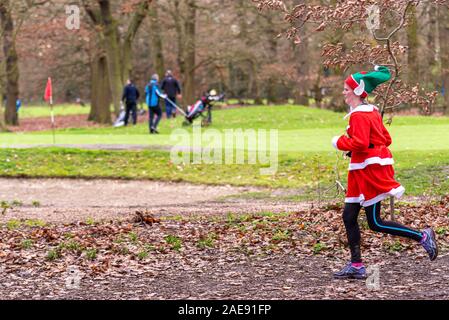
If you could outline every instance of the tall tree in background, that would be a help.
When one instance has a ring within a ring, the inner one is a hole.
[[[248,25],[248,16],[251,12],[251,8],[246,0],[237,0],[235,3],[235,7],[239,29],[238,39],[244,44],[247,49],[245,50],[241,50],[238,53],[239,56],[243,56],[244,58],[243,62],[247,65],[247,71],[249,79],[248,88],[248,97],[253,98],[256,104],[262,104],[259,80],[258,75],[260,67],[258,63],[258,58],[253,49],[257,42],[257,40],[252,37]]]
[[[96,35],[92,36],[91,43],[94,44],[90,51],[90,60],[91,78],[90,82],[91,88],[91,108],[88,120],[100,123],[111,123],[110,105],[112,99],[111,98],[111,81],[109,75],[109,71],[108,60],[105,47],[107,47],[105,43],[106,39],[101,32],[96,31]],[[94,29],[102,27],[102,15],[99,9],[92,8],[89,3],[84,2],[85,9],[89,16]]]
[[[106,53],[105,54],[104,45],[100,44],[98,47],[92,48],[91,65],[91,108],[88,120],[100,123],[104,123],[106,124],[111,123],[111,113],[110,109],[111,99],[111,94]],[[93,43],[99,43],[94,40]],[[103,40],[99,40],[100,43]]]
[[[418,55],[422,57],[421,65],[426,67],[420,69],[420,80],[426,84],[428,84],[428,87],[432,87],[435,82],[435,75],[438,68],[438,50],[439,43],[437,25],[437,7],[433,6],[428,6],[423,8],[423,26],[418,31],[423,31],[423,39],[420,43],[425,44],[420,46],[421,52],[423,52]]]
[[[164,56],[162,42],[161,22],[159,18],[158,5],[157,1],[154,1],[150,7],[149,15],[150,27],[151,49],[151,53],[153,64],[154,70],[155,68],[157,74],[162,78],[165,72]]]
[[[310,65],[308,38],[306,38],[306,28],[302,28],[299,32],[300,39],[300,43],[297,43],[293,48],[295,62],[295,66],[296,76],[298,77],[297,86],[294,87],[293,92],[294,96],[294,100],[296,104],[305,105],[309,105],[309,100],[307,94],[308,89],[310,84],[309,77],[309,63]],[[299,5],[305,1],[299,0],[295,0],[295,5]]]
[[[181,74],[181,80],[183,84],[183,100],[184,104],[189,104],[194,102],[195,98],[195,75],[197,67],[196,62],[196,34],[197,12],[197,0],[168,0],[168,6],[167,8],[173,21],[173,25],[176,32],[177,56],[176,60]]]
[[[4,121],[3,107],[4,97],[4,91],[5,65],[5,60],[2,55],[2,51],[0,49],[0,132],[5,131],[6,127]],[[3,46],[2,39],[2,31],[0,28],[0,48],[4,47]]]
[[[440,58],[441,78],[441,82],[443,87],[444,95],[444,105],[443,109],[445,114],[449,116],[449,41],[448,43],[449,35],[449,8],[444,6],[438,8],[438,22],[440,50]]]
[[[444,6],[435,7],[436,0],[429,0],[427,5],[409,0],[386,0],[353,2],[330,0],[304,0],[263,1],[160,0],[149,3],[142,0],[77,0],[94,14],[81,14],[83,21],[79,30],[68,30],[65,26],[67,0],[51,0],[51,5],[34,8],[19,30],[22,9],[29,3],[37,3],[45,0],[0,0],[13,6],[14,31],[17,36],[16,45],[20,74],[20,96],[26,104],[40,101],[46,78],[50,75],[56,79],[55,94],[59,102],[72,102],[79,97],[84,101],[92,94],[91,120],[109,123],[108,105],[114,101],[112,87],[116,88],[115,97],[120,97],[124,83],[132,67],[132,74],[140,88],[153,72],[163,76],[166,66],[178,74],[185,90],[183,105],[193,101],[200,92],[213,88],[226,91],[228,98],[236,98],[243,102],[254,98],[258,104],[268,97],[272,100],[292,98],[299,104],[307,104],[309,93],[321,102],[321,108],[345,107],[340,97],[341,88],[334,86],[343,75],[358,69],[370,69],[372,63],[385,63],[396,75],[395,60],[389,55],[386,40],[376,41],[365,25],[367,18],[366,7],[375,3],[381,7],[382,29],[375,32],[379,38],[386,37],[400,22],[404,7],[409,3],[405,22],[390,40],[390,48],[396,57],[401,81],[397,82],[389,89],[390,98],[401,86],[418,83],[428,90],[440,90],[443,83],[446,87],[449,81],[444,81],[447,49]],[[416,91],[421,96],[422,90],[418,88],[410,93],[398,96],[410,98],[406,101],[388,100],[388,107],[416,106]],[[260,10],[252,2],[281,7],[282,14]],[[284,30],[287,36],[290,26],[297,27],[297,33],[286,37],[278,36]],[[441,95],[431,110],[441,110],[444,100]],[[4,47],[1,43],[0,62],[5,68]],[[4,71],[0,91],[6,92],[6,76]],[[411,78],[417,74],[416,66],[421,66],[418,81]],[[376,102],[383,105],[384,97],[381,93]],[[110,76],[112,68],[116,76]],[[103,86],[109,82],[109,89]]]
[[[134,2],[127,5],[123,4],[125,12],[133,12],[130,23],[122,35],[119,31],[119,22],[113,15],[111,1],[107,0],[96,0],[98,7],[91,0],[82,0],[83,5],[90,18],[95,25],[102,44],[106,53],[110,91],[116,115],[120,113],[120,103],[123,86],[130,74],[132,63],[132,44],[136,36],[138,30],[147,14],[148,8],[151,0],[141,0],[134,6]]]
[[[6,97],[7,101],[5,111],[5,123],[8,125],[19,125],[18,115],[16,109],[16,101],[19,96],[19,77],[18,58],[16,50],[14,24],[12,14],[12,8],[10,0],[0,0],[0,21],[1,25],[0,32],[2,34],[3,52],[5,57],[6,91]]]
[[[277,51],[277,47],[278,41],[277,36],[279,33],[274,24],[274,15],[271,11],[262,15],[263,18],[264,32],[267,36],[266,42],[267,40],[268,46],[267,53],[268,63],[272,63],[276,62]],[[280,102],[280,98],[276,90],[277,81],[275,75],[268,76],[265,86],[267,102],[274,104]]]
[[[187,103],[193,103],[195,99],[195,81],[196,59],[196,12],[197,14],[196,0],[186,0],[186,16],[184,22],[184,28],[185,32],[184,37],[184,48],[183,57],[181,61],[183,65],[182,69],[183,71],[184,101]]]
[[[323,2],[319,4],[311,3],[296,6],[289,9],[283,1],[259,0],[252,0],[257,4],[259,9],[268,8],[282,12],[286,21],[290,22],[290,27],[284,34],[290,39],[299,37],[298,31],[306,24],[316,26],[315,33],[330,31],[342,32],[352,36],[351,43],[340,42],[336,43],[328,42],[323,45],[322,52],[324,66],[342,70],[346,70],[353,66],[358,68],[362,65],[377,64],[389,66],[392,71],[392,79],[387,85],[376,90],[374,98],[383,116],[385,111],[390,112],[403,105],[420,105],[424,112],[428,112],[435,101],[438,92],[426,92],[419,86],[408,84],[401,80],[403,66],[401,56],[407,53],[407,47],[397,40],[399,31],[404,30],[411,8],[415,8],[421,3],[410,0],[399,0],[393,2],[389,0],[380,0],[375,2],[337,1]],[[374,13],[383,21],[378,31],[369,24],[373,19],[372,4],[376,4],[378,14]],[[448,1],[430,0],[427,4],[440,6],[447,9]]]
[[[408,49],[407,53],[408,73],[408,79],[409,83],[414,84],[420,81],[419,73],[418,50],[419,45],[418,38],[418,21],[416,15],[416,7],[411,7],[408,14],[408,22],[406,30],[407,36],[407,41]]]
[[[132,46],[136,38],[138,30],[141,26],[145,18],[147,17],[152,0],[141,0],[137,1],[135,6],[129,9],[124,13],[128,13],[132,14],[128,27],[125,31],[123,36],[123,40],[120,44],[121,58],[123,62],[122,69],[122,79],[123,85],[129,77],[131,73],[132,69],[132,61],[133,57],[132,50]]]

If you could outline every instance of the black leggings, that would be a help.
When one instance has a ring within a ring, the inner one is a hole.
[[[398,223],[390,221],[383,221],[380,216],[381,202],[379,202],[365,208],[365,212],[367,217],[367,221],[370,229],[377,232],[380,232],[412,239],[416,241],[421,241],[422,237],[422,233],[421,232],[404,226]],[[349,245],[351,252],[351,262],[356,263],[361,262],[360,241],[360,231],[357,219],[361,208],[361,205],[357,203],[346,203],[344,208],[343,217],[348,239]]]

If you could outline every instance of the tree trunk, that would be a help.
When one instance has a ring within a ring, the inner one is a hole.
[[[267,23],[266,32],[268,36],[268,52],[269,60],[272,64],[277,58],[277,31],[272,20],[272,13],[268,13],[268,16],[266,17]],[[279,103],[280,101],[277,90],[277,79],[273,76],[269,76],[266,86],[266,91],[267,103],[270,104],[270,103],[275,104]]]
[[[258,67],[257,63],[253,60],[252,60],[248,63],[250,63],[250,79],[249,90],[251,94],[251,98],[255,99],[254,100],[254,104],[258,105],[262,105],[263,104],[263,100],[262,100],[260,91],[260,87],[257,75],[258,73]]]
[[[296,65],[295,67],[298,78],[298,84],[294,88],[294,103],[300,105],[309,106],[309,101],[308,96],[309,82],[308,78],[309,76],[309,72],[308,49],[307,40],[302,39],[302,43],[294,48],[294,54]]]
[[[149,12],[150,20],[151,33],[150,35],[152,47],[152,51],[151,53],[153,62],[153,66],[160,78],[162,79],[165,73],[164,59],[162,41],[161,31],[158,10],[158,6],[157,2],[153,2]]]
[[[423,8],[425,11],[425,21],[422,22],[423,25],[427,25],[426,34],[426,38],[425,43],[427,44],[426,53],[423,60],[424,61],[423,65],[427,67],[421,69],[420,74],[421,75],[420,80],[421,82],[426,84],[430,90],[434,90],[434,87],[432,85],[434,82],[434,76],[431,72],[436,69],[436,66],[438,62],[437,55],[437,43],[438,39],[437,20],[437,6],[428,6]]]
[[[449,45],[448,41],[449,35],[449,10],[442,6],[439,9],[438,29],[440,46],[440,56],[441,76],[441,80],[443,85],[444,91],[444,114],[449,116]]]
[[[3,93],[4,85],[3,81],[4,75],[4,61],[0,61],[0,132],[6,131],[6,127],[4,123],[4,115],[3,111],[4,105],[3,106],[4,98],[4,91]],[[3,45],[1,37],[0,38],[0,47],[4,46]],[[0,27],[0,32],[2,32],[2,30]]]
[[[414,85],[419,82],[419,75],[418,52],[418,22],[416,18],[416,8],[413,6],[410,7],[409,18],[407,28],[407,32],[408,54],[407,58],[408,62],[408,80],[411,85]]]
[[[5,123],[9,125],[19,125],[17,110],[16,112],[16,102],[19,96],[19,79],[18,58],[15,46],[14,27],[12,16],[10,11],[11,7],[9,0],[2,0],[0,3],[0,11],[1,29],[3,32],[3,49],[6,60],[6,94],[7,102],[5,112]]]
[[[184,103],[189,104],[194,103],[195,99],[195,72],[196,58],[195,60],[196,48],[195,40],[196,32],[196,0],[187,0],[187,13],[185,21],[185,39],[184,37],[185,45],[184,59],[185,63],[184,88],[183,99]]]
[[[132,18],[125,36],[122,48],[122,82],[124,83],[130,78],[132,70],[132,45],[135,38],[138,30],[140,26],[144,20],[147,14],[149,6],[149,0],[145,0],[140,2],[137,9]]]
[[[132,66],[132,44],[140,26],[147,14],[148,8],[151,0],[141,0],[133,17],[129,24],[123,43],[120,38],[118,30],[118,24],[112,15],[111,10],[111,5],[109,0],[96,0],[99,5],[99,10],[94,8],[88,0],[82,0],[82,3],[88,15],[98,31],[97,35],[100,39],[101,47],[106,53],[107,71],[109,83],[109,92],[112,99],[115,114],[118,115],[120,111],[120,103],[124,82],[131,76]],[[105,112],[104,117],[102,121],[110,121],[108,113]],[[93,69],[97,68],[101,69],[103,61],[102,59],[98,66],[93,66]],[[92,96],[96,99],[104,100],[102,95],[100,98]],[[92,118],[96,110],[93,109]],[[106,103],[102,101],[101,105]],[[101,78],[103,76],[97,75]]]
[[[322,107],[331,109],[335,111],[339,111],[346,110],[346,105],[344,104],[344,100],[342,95],[341,90],[343,83],[334,83],[331,88],[331,97],[330,101],[327,106],[325,102],[321,101],[320,104]],[[344,34],[343,30],[338,29],[332,36],[329,43],[336,44],[344,41]],[[340,67],[334,67],[332,71],[333,76],[343,78],[344,74]],[[326,75],[322,67],[318,69],[319,74],[319,78]],[[317,88],[315,84],[314,92],[317,92]],[[321,93],[317,96],[324,98]],[[319,86],[321,92],[321,83]]]
[[[3,100],[4,98],[1,86],[0,89],[0,132],[4,132],[8,130],[7,129],[4,122],[3,107]]]
[[[321,90],[321,69],[319,66],[318,71],[318,75],[313,86],[313,89],[312,89],[316,107],[321,109],[323,105],[322,104],[323,96]]]
[[[91,82],[92,87],[91,92],[91,111],[88,119],[97,123],[110,124],[111,122],[111,118],[110,105],[111,101],[110,96],[110,90],[108,74],[108,70],[106,58],[104,55],[99,55],[94,58],[94,61],[92,61]]]
[[[187,67],[186,66],[184,54],[185,50],[184,34],[183,27],[181,23],[181,19],[180,0],[173,0],[174,6],[174,10],[173,19],[175,27],[176,32],[177,48],[177,61],[180,71],[182,79],[183,81],[185,76]]]
[[[295,64],[296,73],[298,77],[298,84],[294,88],[294,102],[295,104],[308,106],[309,104],[308,94],[309,86],[309,66],[310,62],[309,54],[308,39],[305,38],[306,34],[305,26],[299,29],[299,35],[301,42],[297,45],[293,44],[294,46],[293,50],[294,54]],[[294,0],[293,3],[296,6],[304,3],[304,0]]]
[[[132,44],[130,41],[126,41],[123,43],[122,50],[122,75],[123,83],[125,83],[128,79],[132,78]]]
[[[245,62],[247,66],[248,78],[248,97],[254,99],[254,104],[263,104],[260,91],[260,87],[257,75],[258,75],[258,66],[257,57],[249,51],[246,54],[249,56]],[[253,37],[249,34],[248,29],[248,22],[247,12],[249,3],[245,0],[236,0],[236,12],[240,30],[239,35],[240,40],[245,43],[248,48],[254,46],[254,41]]]
[[[91,60],[90,64],[91,78],[91,83],[90,102],[91,100],[90,107],[90,111],[88,117],[88,121],[91,121],[96,122],[97,118],[97,114],[98,104],[97,100],[99,87],[99,83],[98,74],[99,70],[98,61],[98,57],[96,56],[92,59]]]
[[[4,122],[4,114],[3,110],[4,106],[4,81],[5,65],[4,61],[0,61],[0,132],[7,131],[7,129]],[[0,36],[0,47],[4,46],[3,45],[2,39]],[[2,30],[0,27],[0,32],[2,32]]]
[[[117,27],[117,23],[114,19],[111,13],[109,0],[97,0],[100,6],[101,14],[103,20],[104,28],[105,46],[107,58],[109,81],[112,99],[114,107],[114,111],[116,115],[119,115],[120,109],[120,103],[124,80],[122,77],[122,69],[120,59],[121,58],[120,51],[120,47]]]

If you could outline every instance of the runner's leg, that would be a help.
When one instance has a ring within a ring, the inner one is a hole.
[[[408,238],[412,239],[416,241],[421,241],[423,236],[422,232],[415,230],[392,221],[386,221],[382,220],[380,215],[381,205],[380,201],[370,206],[365,207],[365,211],[367,218],[368,224],[371,230],[375,231]]]
[[[345,203],[343,214],[343,219],[345,226],[347,234],[348,241],[351,253],[351,263],[362,263],[360,248],[360,231],[357,219],[361,208],[361,205],[358,203]]]

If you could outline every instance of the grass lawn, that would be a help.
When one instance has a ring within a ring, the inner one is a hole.
[[[24,104],[19,110],[19,119],[29,118],[44,117],[50,117],[50,106],[46,105],[35,105],[29,106]],[[66,104],[62,105],[54,105],[53,108],[55,116],[74,115],[85,114],[89,114],[90,108],[89,104],[83,107],[79,105],[71,104]]]
[[[343,133],[347,123],[343,118],[344,114],[324,110],[295,106],[263,106],[259,107],[238,108],[227,110],[218,110],[214,112],[213,117],[214,124],[207,129],[217,129],[223,134],[224,130],[277,129],[279,134],[279,152],[312,151],[332,151],[332,147],[329,142],[333,136]],[[149,135],[147,124],[140,124],[135,126],[116,128],[111,127],[63,129],[56,131],[56,143],[61,144],[131,144],[154,145],[173,145],[177,142],[169,138],[174,129],[182,129],[192,132],[191,127],[186,128],[181,125],[183,119],[179,117],[171,121],[162,120],[159,129],[161,135]],[[406,117],[395,117],[389,130],[393,138],[392,151],[408,150],[443,150],[449,148],[449,117],[440,117],[408,116]],[[25,144],[49,144],[53,142],[51,132],[21,133],[6,133],[0,134],[0,145],[7,146]]]
[[[336,152],[308,152],[280,154],[277,172],[273,175],[261,175],[259,169],[266,166],[258,164],[254,165],[244,164],[239,165],[199,164],[178,165],[171,163],[169,152],[159,151],[97,151],[57,148],[43,148],[41,149],[0,149],[0,172],[3,177],[38,177],[105,178],[144,179],[214,184],[247,185],[266,187],[301,188],[308,190],[316,190],[319,184],[324,188],[332,184],[335,180]],[[408,195],[419,195],[425,192],[432,192],[441,195],[449,190],[449,159],[447,151],[400,151],[395,154],[397,178],[406,187]],[[340,159],[338,169],[342,181],[346,181],[347,162]]]
[[[221,134],[230,129],[277,129],[279,136],[279,162],[276,175],[261,175],[259,169],[266,166],[258,164],[222,165],[215,164],[175,165],[170,160],[170,153],[166,151],[88,151],[58,148],[32,149],[0,149],[0,176],[51,177],[98,177],[140,179],[152,179],[217,184],[250,185],[273,187],[301,188],[314,191],[319,186],[323,188],[332,184],[335,180],[335,168],[337,156],[330,143],[331,137],[343,133],[347,123],[343,118],[344,114],[310,108],[295,106],[267,106],[216,110],[213,115],[214,125],[203,130],[218,129]],[[392,126],[388,128],[393,138],[392,149],[395,157],[397,177],[406,188],[409,195],[420,195],[426,192],[442,194],[449,190],[449,117],[436,117],[408,116],[394,118]],[[174,145],[176,141],[169,138],[174,129],[183,128],[189,134],[193,129],[181,127],[182,118],[178,118],[174,120],[161,122],[160,135],[149,135],[145,124],[124,128],[87,128],[57,130],[56,144],[115,144]],[[49,131],[22,134],[6,133],[0,134],[0,142],[4,147],[23,144],[52,144],[52,137]],[[340,159],[338,170],[344,182],[346,176],[347,160]]]

